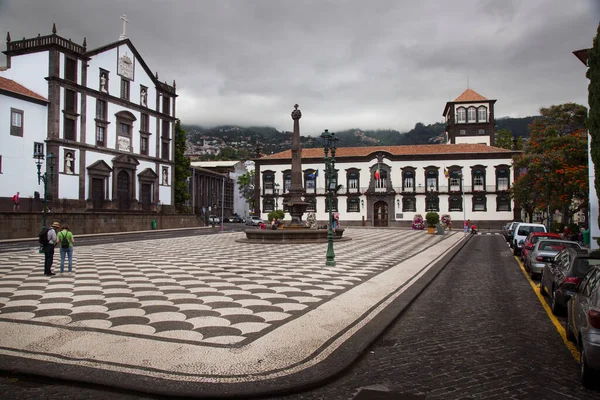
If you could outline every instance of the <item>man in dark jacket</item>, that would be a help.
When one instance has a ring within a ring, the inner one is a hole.
[[[45,260],[44,269],[44,275],[49,276],[56,275],[51,270],[53,262],[54,253],[54,249],[57,243],[57,236],[56,231],[61,228],[59,222],[54,222],[50,228],[47,233],[48,243],[44,245]]]

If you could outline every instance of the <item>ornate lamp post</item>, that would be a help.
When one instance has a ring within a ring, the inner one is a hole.
[[[333,198],[335,195],[337,187],[337,173],[335,170],[335,154],[337,147],[337,139],[334,133],[329,133],[327,129],[320,135],[323,142],[325,167],[326,187],[328,198],[329,211],[328,238],[328,245],[326,259],[326,266],[336,266],[333,244]]]
[[[44,204],[42,218],[42,230],[46,229],[47,217],[47,201],[48,203],[47,194],[47,189],[53,178],[53,165],[52,160],[53,156],[51,152],[47,156],[47,161],[50,167],[50,172],[41,173],[41,167],[44,160],[44,156],[43,152],[35,151],[33,157],[37,166],[38,185],[43,181],[43,202]]]
[[[279,190],[279,184],[275,184],[274,187],[274,193],[276,204],[275,203],[275,208],[276,212],[278,210],[278,206]]]

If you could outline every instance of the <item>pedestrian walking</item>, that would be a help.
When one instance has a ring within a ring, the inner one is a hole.
[[[68,224],[63,224],[60,231],[57,235],[57,239],[60,244],[60,254],[61,258],[60,265],[60,274],[64,273],[64,268],[65,258],[68,257],[68,274],[72,273],[72,258],[73,252],[74,238]]]
[[[57,237],[56,230],[60,229],[60,225],[58,222],[54,222],[51,227],[46,233],[47,237],[47,241],[44,245],[45,262],[44,265],[44,275],[49,276],[56,275],[51,270],[53,262],[54,254],[54,249],[57,244]]]
[[[470,221],[468,218],[465,222],[464,227],[464,232],[465,234],[468,233],[470,225]]]
[[[14,211],[18,211],[20,210],[19,201],[20,192],[18,192],[12,197],[13,205],[13,213]]]

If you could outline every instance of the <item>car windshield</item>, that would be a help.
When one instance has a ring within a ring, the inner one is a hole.
[[[518,234],[520,236],[528,236],[530,233],[535,232],[545,232],[545,228],[540,226],[527,226],[523,227],[519,227]]]
[[[531,237],[531,243],[535,244],[536,243],[540,240],[542,239],[546,239],[552,236],[545,236],[541,235],[539,236],[535,236]]]
[[[576,277],[583,278],[587,273],[592,266],[600,265],[600,260],[598,259],[597,259],[580,258],[576,260],[576,264],[573,271]]]
[[[580,248],[580,246],[576,243],[571,242],[549,241],[543,241],[539,243],[538,249],[541,251],[559,251],[565,248],[581,249]]]

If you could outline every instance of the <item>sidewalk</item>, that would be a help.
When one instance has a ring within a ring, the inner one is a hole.
[[[244,233],[161,239],[82,247],[75,250],[76,275],[44,277],[41,270],[43,255],[18,252],[0,254],[0,365],[7,370],[93,383],[150,393],[173,396],[182,395],[199,397],[268,394],[301,388],[331,377],[352,363],[361,353],[436,275],[469,238],[458,232],[438,236],[419,231],[363,229],[353,228],[344,233],[353,240],[335,245],[337,267],[325,267],[326,244],[280,245],[239,244],[234,241]]]

